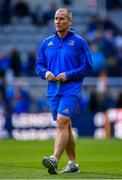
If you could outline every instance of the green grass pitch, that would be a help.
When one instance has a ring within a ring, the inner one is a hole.
[[[122,140],[115,139],[97,140],[90,138],[79,138],[76,142],[77,159],[80,166],[80,173],[66,174],[50,175],[47,173],[47,169],[44,168],[40,162],[43,156],[47,155],[51,155],[53,151],[53,146],[54,140],[38,141],[27,141],[5,140],[0,140],[0,179],[122,179]],[[67,163],[67,157],[65,153],[59,162],[58,167],[59,172]]]

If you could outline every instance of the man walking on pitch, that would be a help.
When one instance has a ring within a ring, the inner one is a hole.
[[[57,121],[57,129],[54,148],[54,153],[49,157],[45,156],[42,160],[42,164],[47,168],[50,174],[57,174],[57,166],[58,162],[64,151],[66,151],[69,161],[66,167],[60,172],[65,173],[79,172],[79,167],[77,162],[76,164],[75,143],[72,131],[72,124],[71,122],[77,101],[79,96],[81,92],[81,88],[84,76],[89,75],[92,71],[92,62],[91,57],[87,43],[84,39],[77,34],[70,30],[72,22],[72,13],[67,9],[63,8],[59,8],[55,14],[54,22],[56,30],[55,34],[46,38],[43,41],[40,46],[38,52],[36,66],[36,72],[42,79],[46,79],[48,81],[47,94],[49,102],[51,113],[52,111],[53,120]]]

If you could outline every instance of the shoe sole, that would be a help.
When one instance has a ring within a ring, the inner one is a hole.
[[[78,174],[76,173],[80,173],[80,170],[72,172],[65,172],[61,171],[60,174],[65,174],[74,173]]]
[[[50,174],[57,174],[57,170],[54,166],[53,163],[48,159],[50,158],[45,157],[42,159],[42,163],[44,167],[48,168],[49,175]]]

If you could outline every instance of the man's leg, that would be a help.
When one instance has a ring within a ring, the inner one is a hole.
[[[76,159],[75,146],[75,142],[72,130],[72,126],[70,121],[69,130],[69,137],[65,150],[69,159],[69,161],[74,161],[75,163]]]
[[[66,147],[69,140],[69,131],[70,121],[71,121],[69,117],[64,116],[60,114],[58,114],[57,117],[57,132],[55,142],[54,152],[54,156],[55,156],[57,160],[59,160],[62,154]]]
[[[79,170],[79,166],[77,162],[76,164],[76,160],[75,147],[75,142],[72,130],[72,126],[70,121],[69,130],[69,137],[65,150],[68,156],[69,160],[67,166],[60,172],[63,173],[69,173],[76,172],[74,173],[80,172]]]
[[[69,117],[58,114],[57,117],[57,132],[55,142],[54,150],[54,154],[52,156],[48,157],[44,157],[42,160],[42,164],[47,168],[48,168],[48,172],[51,174],[57,174],[57,162],[60,158],[67,145],[69,138],[69,133],[70,119]]]

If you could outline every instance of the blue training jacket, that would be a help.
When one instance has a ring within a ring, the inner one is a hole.
[[[53,81],[48,81],[47,96],[63,95],[67,95],[71,94],[72,95],[79,96],[81,93],[81,87],[83,80],[84,76],[86,76],[90,74],[92,70],[92,61],[90,52],[86,41],[81,37],[77,34],[71,31],[69,31],[67,35],[63,38],[59,38],[57,33],[56,33],[49,37],[44,40],[43,41],[40,46],[38,52],[36,64],[36,73],[43,79],[45,79],[45,75],[47,71],[51,71],[56,77],[59,73],[65,72],[66,73],[67,81],[63,82]]]

